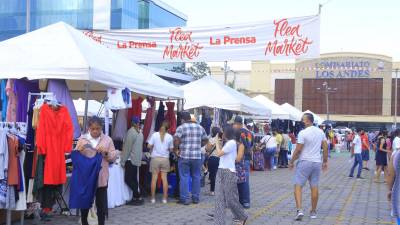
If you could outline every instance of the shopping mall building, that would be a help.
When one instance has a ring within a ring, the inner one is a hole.
[[[251,65],[251,71],[228,71],[228,81],[234,83],[235,88],[245,91],[252,96],[260,94],[265,95],[279,104],[287,102],[304,111],[308,109],[326,118],[326,97],[323,84],[325,81],[330,88],[329,99],[329,108],[330,120],[336,121],[338,125],[353,126],[361,126],[372,129],[387,127],[391,127],[394,120],[395,106],[395,71],[400,68],[400,62],[393,62],[391,57],[382,55],[350,52],[333,53],[321,54],[320,58],[309,60],[298,60],[294,63],[272,63],[268,61],[253,61]],[[211,67],[211,73],[219,80],[224,81],[224,70],[220,67]],[[400,84],[398,80],[398,98],[400,98]],[[397,108],[400,115],[400,102],[398,101]],[[400,77],[400,70],[398,76]]]

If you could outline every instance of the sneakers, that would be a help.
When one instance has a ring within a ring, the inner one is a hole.
[[[162,199],[162,203],[165,204],[167,204],[167,199]]]
[[[156,200],[154,199],[152,199],[150,200],[151,204],[155,204]]]
[[[301,210],[297,210],[297,214],[295,218],[296,221],[301,221],[303,219],[304,215],[303,211]]]
[[[275,166],[274,165],[273,170],[276,170],[278,168]]]
[[[317,218],[317,214],[316,211],[311,211],[310,214],[310,218],[312,219],[316,219]]]

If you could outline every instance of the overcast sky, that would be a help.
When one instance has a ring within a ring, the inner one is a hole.
[[[400,61],[400,0],[306,0],[162,0],[182,12],[188,16],[188,26],[197,26],[227,24],[256,21],[271,20],[277,18],[313,15],[318,13],[318,3],[326,4],[322,7],[321,21],[321,38],[320,42],[321,53],[344,51],[350,51],[374,53],[390,56],[396,61]],[[238,63],[230,63],[231,69],[250,69],[250,63],[246,62]]]

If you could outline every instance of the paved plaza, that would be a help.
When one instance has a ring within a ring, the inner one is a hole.
[[[387,189],[385,184],[375,184],[372,179],[374,172],[363,172],[364,180],[351,179],[347,178],[351,162],[348,153],[334,153],[330,161],[329,171],[322,176],[318,214],[318,219],[310,220],[308,214],[310,207],[310,191],[306,188],[303,197],[306,215],[301,223],[294,221],[295,207],[292,182],[292,172],[287,169],[281,169],[271,172],[253,172],[251,178],[251,189],[252,207],[249,211],[249,224],[265,224],[278,225],[301,224],[345,225],[372,224],[395,224],[390,216],[390,208],[386,197]],[[143,206],[125,206],[111,209],[109,219],[106,223],[112,225],[121,225],[132,224],[139,225],[162,224],[181,225],[210,224],[214,222],[207,217],[207,212],[213,211],[214,198],[206,195],[208,188],[204,188],[201,204],[186,206],[177,205],[173,199],[166,206],[159,203],[153,205],[148,202]],[[49,222],[25,221],[29,225],[37,224],[60,225],[67,225],[78,224],[79,217],[69,216],[57,216]],[[232,224],[231,213],[227,211],[228,219],[226,224]]]

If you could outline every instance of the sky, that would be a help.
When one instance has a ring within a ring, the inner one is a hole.
[[[187,27],[199,26],[231,24],[256,21],[272,20],[278,18],[292,17],[314,15],[318,13],[318,5],[323,4],[321,14],[320,53],[347,51],[373,53],[385,55],[393,57],[393,61],[400,61],[400,0],[162,0],[188,16]],[[230,69],[250,69],[250,62],[229,62]],[[209,65],[223,65],[220,63],[212,63]]]

